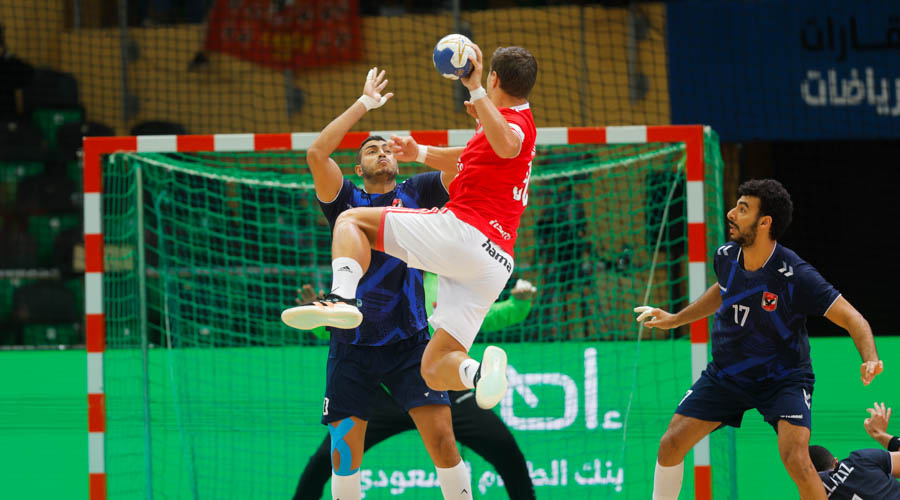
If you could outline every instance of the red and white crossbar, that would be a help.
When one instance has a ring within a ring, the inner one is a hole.
[[[119,152],[227,152],[308,149],[319,133],[285,133],[281,134],[255,134],[173,135],[117,137],[88,137],[84,139],[84,196],[86,329],[89,453],[89,499],[106,500],[105,447],[104,443],[106,424],[105,397],[103,386],[103,358],[106,342],[103,303],[103,274],[102,179],[101,159],[103,155]],[[703,126],[697,125],[678,126],[561,127],[537,129],[537,145],[597,144],[684,143],[686,148],[687,204],[689,272],[689,299],[694,302],[706,289],[706,257],[708,253],[706,234],[704,188]],[[368,135],[411,135],[419,143],[438,146],[463,146],[473,136],[473,129],[435,131],[413,131],[405,130],[358,132],[348,133],[338,147],[344,149],[356,149]],[[709,441],[707,436],[694,447],[695,499],[711,500],[711,475]],[[706,319],[692,323],[690,329],[692,352],[692,380],[696,380],[707,363],[708,326]]]

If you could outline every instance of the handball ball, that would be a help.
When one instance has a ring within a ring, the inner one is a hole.
[[[459,34],[450,34],[438,41],[434,49],[433,60],[435,68],[446,78],[456,80],[462,77],[466,77],[471,71],[473,67],[472,63],[468,57],[476,55],[470,39],[463,35]]]

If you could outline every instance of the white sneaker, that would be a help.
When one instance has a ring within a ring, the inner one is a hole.
[[[495,406],[501,401],[505,394],[507,389],[507,379],[506,375],[507,359],[507,355],[501,348],[494,346],[488,346],[485,350],[479,369],[480,373],[480,377],[475,388],[476,402],[481,409],[489,409]]]
[[[360,325],[363,317],[359,309],[360,302],[356,299],[348,299],[332,294],[328,294],[309,303],[287,309],[281,313],[281,319],[287,325],[300,330],[310,330],[322,326],[329,326],[344,329],[353,329]]]

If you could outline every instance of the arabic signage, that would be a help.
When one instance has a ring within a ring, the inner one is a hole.
[[[353,0],[311,0],[284,2],[272,2],[268,0],[217,0],[209,13],[205,50],[227,53],[274,69],[297,69],[326,66],[342,62],[359,60],[362,52],[361,21],[358,12],[358,2]]]
[[[509,358],[509,390],[495,411],[509,428],[523,454],[538,498],[549,500],[578,498],[649,498],[659,440],[690,383],[690,342],[684,341],[501,344]],[[327,354],[327,346],[292,347],[153,350],[149,353],[154,481],[173,498],[190,497],[195,489],[211,497],[252,498],[260,496],[289,499],[310,456],[328,434],[320,421]],[[366,499],[412,499],[441,497],[434,468],[417,432],[408,431],[384,441],[366,453],[360,471],[362,489]],[[118,424],[107,440],[107,472],[111,478],[129,478],[145,470],[144,441],[141,406],[133,403],[139,397],[133,381],[141,378],[140,351],[113,350],[108,353],[106,386],[112,394],[131,394],[126,405],[121,397],[108,400],[108,417]],[[460,453],[471,472],[473,490],[480,499],[508,499],[502,478],[488,462],[465,446]],[[713,468],[728,464],[723,447],[713,447]],[[470,353],[480,360],[485,344],[476,344]],[[685,474],[684,491],[693,491],[692,474]],[[694,459],[691,453],[685,463],[689,471]],[[204,471],[194,477],[192,470]]]
[[[636,352],[634,343],[503,344],[510,361],[509,390],[499,406],[499,414],[513,434],[524,455],[538,498],[648,498],[653,479],[653,469],[660,436],[668,424],[675,406],[690,384],[689,343],[656,342],[643,345]],[[425,498],[436,494],[421,491],[440,487],[418,435],[409,432],[392,438],[367,453],[360,471],[364,498]],[[470,471],[473,489],[477,490],[479,499],[508,499],[502,479],[490,465],[470,450],[463,448],[463,458]],[[640,357],[639,365],[647,369],[634,371],[631,362],[637,352]],[[691,474],[685,474],[685,491],[692,491]],[[478,359],[482,346],[476,346],[471,353]]]
[[[839,139],[900,137],[900,2],[886,0],[851,2],[836,0],[759,1],[749,2],[687,0],[667,3],[667,24],[670,93],[673,123],[701,123],[710,125],[719,132],[723,142],[761,139]]]

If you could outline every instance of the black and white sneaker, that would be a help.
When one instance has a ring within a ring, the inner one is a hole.
[[[281,314],[282,321],[287,325],[300,330],[310,330],[322,326],[329,326],[344,329],[351,329],[359,326],[363,317],[359,309],[361,301],[357,299],[348,299],[329,293],[323,297],[319,297],[311,302],[284,310]]]

